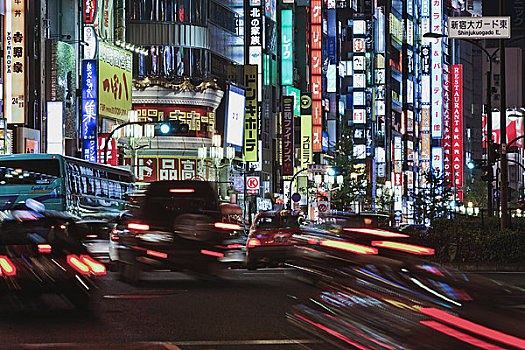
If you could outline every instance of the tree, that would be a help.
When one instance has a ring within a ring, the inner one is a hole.
[[[450,183],[447,179],[444,173],[433,171],[428,171],[422,174],[426,184],[425,186],[418,187],[417,193],[414,193],[414,219],[417,223],[433,225],[434,220],[439,217],[446,217],[450,215],[450,209],[449,204],[453,197],[454,193]]]
[[[331,207],[336,210],[349,211],[352,203],[359,202],[372,203],[368,195],[370,188],[365,173],[361,166],[364,160],[358,160],[354,157],[353,150],[353,143],[350,129],[346,129],[339,140],[334,147],[333,151],[329,152],[329,164],[339,170],[344,177],[343,183],[339,185],[337,190],[331,192]]]
[[[464,202],[469,203],[467,202],[472,202],[475,207],[482,208],[486,208],[487,204],[487,188],[486,182],[481,179],[481,175],[473,175],[473,179],[472,183],[467,186],[464,195]]]

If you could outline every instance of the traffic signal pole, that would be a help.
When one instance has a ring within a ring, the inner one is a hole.
[[[501,167],[500,171],[501,179],[500,194],[501,202],[500,206],[501,210],[501,214],[500,229],[502,230],[508,227],[509,222],[508,217],[508,177],[507,148],[506,123],[506,83],[505,52],[505,39],[500,39],[499,43],[500,55],[500,99],[501,103],[500,108],[500,130],[501,152]],[[505,15],[505,0],[499,0],[499,7],[500,17]]]

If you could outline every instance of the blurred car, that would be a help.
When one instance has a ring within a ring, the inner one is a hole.
[[[220,277],[222,270],[228,267],[228,263],[219,261],[234,250],[243,250],[240,244],[229,244],[228,241],[237,238],[241,228],[238,224],[223,222],[216,191],[211,183],[204,181],[191,181],[159,181],[149,183],[143,191],[136,193],[132,200],[133,208],[123,214],[111,236],[110,256],[118,260],[119,276],[128,283],[136,283],[140,280],[142,272],[160,270],[189,271],[203,278]]]
[[[225,240],[225,249],[223,257],[219,257],[219,261],[226,263],[233,268],[244,268],[246,264],[246,253],[247,231],[242,209],[239,205],[231,203],[220,203],[220,211],[222,215],[222,222],[227,223],[235,224],[239,226],[239,228],[232,231],[231,237]]]
[[[419,237],[423,237],[427,236],[431,228],[431,227],[428,226],[423,224],[405,224],[400,226],[399,230],[410,235]]]
[[[305,220],[300,211],[282,210],[284,211],[263,211],[258,214],[251,226],[246,245],[246,265],[248,270],[254,270],[260,267],[273,267],[281,265],[287,260],[291,246],[290,238],[294,233],[298,233],[307,229],[303,224]]]
[[[295,329],[319,340],[319,344],[313,345],[313,349],[464,349],[479,347],[489,349],[525,348],[525,315],[522,308],[525,301],[525,291],[476,276],[468,276],[457,270],[447,268],[423,258],[434,253],[433,248],[412,244],[409,236],[402,233],[372,228],[354,228],[343,236],[326,231],[310,232],[306,235],[294,235],[291,239],[296,248],[293,263],[300,272],[315,275],[318,288],[316,295],[301,301],[291,309],[287,316]]]
[[[93,219],[91,220],[80,220],[75,222],[74,229],[74,234],[82,241],[89,253],[99,261],[109,266],[112,262],[109,255],[109,251],[110,237],[111,233],[117,224],[103,220],[99,220]]]
[[[395,226],[395,222],[392,216],[386,214],[376,213],[371,213],[363,212],[358,214],[338,211],[331,211],[321,217],[319,222],[315,227],[335,232],[339,231],[345,228],[375,228],[391,230],[396,230]]]
[[[96,280],[99,276],[107,274],[105,266],[90,255],[83,244],[72,233],[76,218],[62,213],[39,208],[35,210],[20,204],[10,210],[0,212],[0,289],[4,302],[11,301],[13,306],[21,305],[25,302],[31,303],[36,299],[47,294],[56,294],[66,297],[75,307],[84,308],[89,306],[92,292],[96,289]]]

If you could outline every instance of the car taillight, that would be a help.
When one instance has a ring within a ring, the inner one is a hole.
[[[241,228],[241,226],[237,224],[226,223],[220,222],[216,222],[214,225],[215,228],[217,228],[229,230],[240,230]]]
[[[68,264],[74,268],[78,272],[85,275],[93,274],[96,275],[106,275],[106,269],[104,265],[96,261],[92,258],[90,256],[84,255],[79,256],[75,255],[68,255],[67,260]]]
[[[12,276],[16,275],[16,269],[14,265],[7,256],[0,256],[0,274],[4,274],[8,276]]]
[[[377,249],[370,247],[358,244],[348,242],[332,240],[320,240],[320,245],[324,246],[343,250],[358,254],[377,254]]]
[[[119,240],[118,232],[117,229],[113,229],[111,233],[111,240],[115,241],[118,240]]]
[[[49,244],[38,244],[38,251],[41,253],[51,253],[52,249],[52,246]]]
[[[247,243],[247,246],[250,247],[260,246],[261,244],[261,243],[259,239],[249,239]]]
[[[230,249],[242,249],[244,246],[241,244],[230,244],[225,248]]]
[[[194,189],[188,188],[186,189],[169,189],[169,192],[172,193],[194,193],[195,191]]]
[[[99,236],[95,234],[90,234],[85,236],[87,237],[85,238],[96,238]]]
[[[391,249],[401,251],[418,255],[434,255],[434,249],[426,247],[420,246],[404,243],[388,241],[371,241],[372,246]]]
[[[130,229],[141,231],[146,231],[150,229],[150,226],[146,224],[133,223],[129,223],[127,226],[129,230]]]

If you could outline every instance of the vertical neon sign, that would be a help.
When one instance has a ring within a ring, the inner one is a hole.
[[[97,67],[96,60],[82,60],[82,121],[81,125],[82,137],[82,158],[91,162],[97,162],[97,129],[98,109],[97,78]]]
[[[281,81],[282,85],[293,85],[293,10],[282,10],[281,13],[281,70]]]

